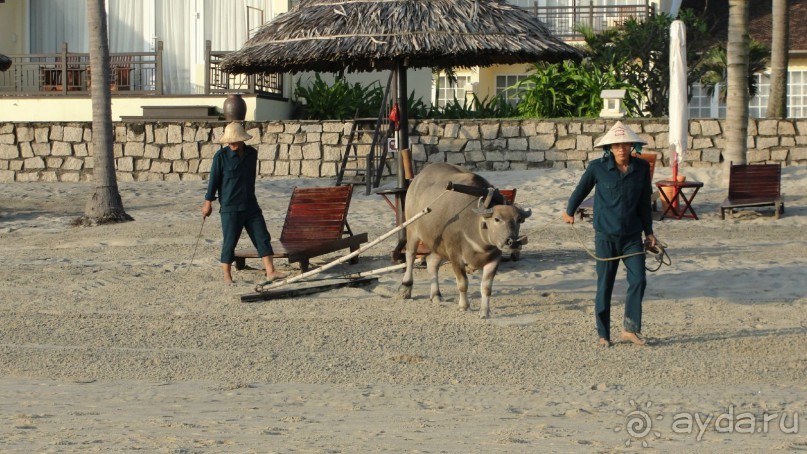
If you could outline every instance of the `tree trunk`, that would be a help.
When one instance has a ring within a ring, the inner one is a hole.
[[[772,0],[772,36],[770,93],[766,117],[782,119],[787,117],[787,78],[789,37],[788,0]]]
[[[110,64],[105,0],[87,0],[87,7],[91,84],[92,110],[92,143],[94,191],[87,203],[81,223],[88,225],[121,222],[133,219],[124,211],[116,180],[113,145],[113,136],[110,83]]]
[[[726,141],[724,153],[723,174],[722,182],[727,186],[729,175],[730,163],[739,164],[746,164],[749,94],[747,81],[748,69],[749,45],[748,23],[749,19],[749,2],[745,0],[729,0],[729,24],[727,54],[727,90]]]

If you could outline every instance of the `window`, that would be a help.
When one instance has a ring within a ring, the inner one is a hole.
[[[496,95],[501,97],[506,100],[509,104],[513,105],[517,104],[520,98],[519,95],[520,90],[513,86],[529,77],[525,73],[520,75],[496,75]]]
[[[452,83],[452,80],[444,75],[438,76],[439,86],[436,105],[439,107],[444,107],[448,104],[453,103],[455,99],[460,105],[464,105],[466,98],[466,93],[473,91],[470,84],[470,76],[456,76],[456,83]]]
[[[807,70],[801,70],[797,71],[789,71],[788,76],[788,97],[787,101],[789,118],[807,118]]]
[[[757,86],[757,95],[749,100],[749,117],[754,118],[762,118],[766,115],[770,89],[770,76],[767,74],[755,74]]]
[[[725,103],[719,103],[720,84],[715,87],[715,92],[711,97],[705,88],[698,83],[694,83],[690,88],[691,98],[689,102],[689,118],[720,118],[725,117]]]

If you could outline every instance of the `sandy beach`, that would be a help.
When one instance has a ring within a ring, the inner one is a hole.
[[[530,235],[518,261],[503,262],[494,283],[490,320],[479,319],[479,272],[470,276],[471,312],[458,312],[455,282],[449,266],[441,267],[442,304],[430,303],[426,269],[415,270],[414,300],[398,300],[399,272],[383,274],[371,287],[338,289],[297,298],[243,304],[238,296],[251,291],[262,275],[258,259],[234,274],[235,286],[223,284],[218,259],[222,233],[217,212],[201,226],[202,181],[120,183],[124,205],[134,222],[88,228],[71,227],[93,189],[89,183],[5,183],[0,210],[0,446],[2,452],[423,452],[630,452],[654,449],[660,452],[807,452],[807,167],[783,168],[786,213],[777,221],[771,208],[738,213],[734,218],[721,221],[718,208],[726,193],[716,168],[681,168],[688,178],[706,183],[692,204],[701,219],[655,221],[656,235],[667,244],[673,264],[650,274],[644,305],[643,331],[653,345],[643,348],[621,343],[609,349],[597,349],[593,313],[596,270],[584,247],[594,248],[591,222],[576,222],[576,231],[558,219],[581,171],[557,169],[481,173],[499,188],[518,187],[517,202],[534,210],[521,231]],[[332,179],[273,179],[258,181],[258,195],[272,235],[278,237],[293,186],[332,186]],[[394,214],[381,197],[356,189],[348,218],[354,232],[367,232],[372,241],[394,227]],[[394,238],[362,254],[358,265],[339,265],[325,273],[331,276],[389,266]],[[614,295],[612,338],[621,327],[625,278],[621,269]],[[278,259],[277,268],[295,275],[300,269]],[[333,254],[311,260],[316,267],[341,256]],[[655,179],[669,177],[670,169],[658,167]]]

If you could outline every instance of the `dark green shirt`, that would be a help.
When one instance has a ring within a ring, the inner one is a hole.
[[[622,238],[644,232],[645,236],[653,233],[651,210],[651,196],[652,192],[649,163],[639,158],[630,157],[627,173],[622,174],[616,166],[613,154],[590,162],[568,202],[566,210],[567,215],[573,216],[578,207],[595,187],[593,224],[596,232],[612,238]]]
[[[222,147],[214,156],[209,176],[208,187],[205,199],[211,201],[216,200],[217,193],[220,201],[220,212],[249,211],[259,209],[255,193],[255,186],[257,170],[257,151],[253,147],[244,145],[244,152],[243,157],[239,157],[237,153],[227,146]]]

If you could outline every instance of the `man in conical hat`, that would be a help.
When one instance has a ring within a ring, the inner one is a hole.
[[[223,239],[220,259],[226,283],[233,283],[231,265],[235,258],[235,248],[242,231],[246,229],[249,236],[264,264],[267,280],[279,279],[286,276],[275,270],[272,259],[273,250],[270,243],[270,236],[255,194],[255,186],[257,170],[257,150],[253,147],[247,146],[244,142],[252,138],[237,121],[226,125],[224,133],[219,142],[224,146],[214,155],[210,171],[207,190],[201,211],[204,218],[212,214],[212,202],[218,197],[220,204],[220,211]]]
[[[611,347],[610,326],[611,297],[619,264],[619,260],[600,260],[639,253],[640,254],[621,258],[627,270],[628,289],[626,299],[623,329],[619,339],[638,345],[645,345],[646,341],[641,336],[642,300],[646,285],[644,246],[655,247],[656,241],[653,231],[651,212],[651,196],[652,192],[649,164],[644,160],[631,156],[632,151],[640,152],[646,142],[621,122],[617,122],[594,146],[603,148],[605,156],[591,161],[569,199],[563,217],[567,223],[574,224],[574,213],[595,186],[593,225],[595,230],[597,289],[595,301],[595,317],[598,336],[598,346]],[[643,243],[642,234],[646,237]]]

